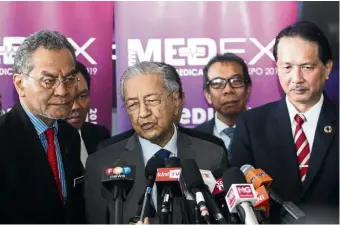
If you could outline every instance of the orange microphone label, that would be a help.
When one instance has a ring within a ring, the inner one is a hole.
[[[259,188],[261,185],[270,186],[272,182],[272,178],[268,175],[261,169],[253,169],[255,170],[250,170],[246,176],[246,179],[248,183],[252,183],[253,184],[255,188]]]

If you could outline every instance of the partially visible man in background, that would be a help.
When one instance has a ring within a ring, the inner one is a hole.
[[[80,135],[81,141],[81,161],[84,167],[86,162],[88,155],[96,151],[98,144],[102,141],[106,139],[110,138],[111,135],[107,128],[101,125],[91,124],[93,123],[86,122],[85,123],[90,106],[90,96],[91,78],[86,68],[83,64],[76,60],[76,65],[77,75],[79,79],[78,90],[72,109],[72,114],[67,120],[70,124],[78,130]]]
[[[74,50],[72,46],[64,36],[54,31],[44,30],[35,33],[26,38],[17,51],[14,58],[14,69],[13,82],[19,97],[19,102],[13,106],[12,110],[0,117],[0,178],[1,182],[0,189],[0,223],[13,223],[17,224],[30,223],[36,224],[41,223],[46,224],[53,223],[57,224],[64,223],[84,223],[84,202],[82,194],[76,182],[77,178],[82,175],[80,159],[80,141],[78,132],[69,124],[64,119],[70,115],[72,107],[77,91],[78,79],[76,75]]]
[[[211,104],[216,112],[214,118],[196,127],[195,129],[212,134],[223,140],[228,151],[229,162],[231,159],[231,147],[237,116],[246,109],[246,105],[251,92],[251,79],[248,72],[248,67],[242,58],[232,53],[224,53],[226,54],[214,56],[204,68],[204,95],[208,103]]]

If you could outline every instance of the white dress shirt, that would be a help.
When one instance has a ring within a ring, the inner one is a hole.
[[[217,113],[215,113],[215,122],[213,134],[217,137],[223,140],[224,144],[228,151],[229,151],[228,147],[231,141],[231,140],[223,131],[224,129],[229,128],[236,128],[236,123],[235,125],[231,127],[227,125],[217,118]]]
[[[84,142],[82,137],[81,130],[78,130],[80,136],[81,144],[81,149],[80,158],[82,163],[85,169],[85,167],[86,161],[88,157],[88,153]]]
[[[156,144],[151,143],[150,141],[145,139],[141,137],[138,137],[142,148],[142,151],[145,165],[146,165],[149,159],[154,156],[155,153],[161,149],[165,149],[171,152],[170,156],[168,157],[177,157],[177,129],[175,125],[173,125],[174,129],[174,133],[173,135],[167,144],[163,147],[160,146]],[[157,212],[157,188],[155,184],[154,185],[152,189],[152,200]]]
[[[289,114],[291,125],[293,137],[294,137],[294,135],[297,124],[294,118],[296,114],[304,115],[306,119],[306,121],[302,124],[302,128],[305,134],[310,148],[311,153],[314,140],[317,125],[321,110],[323,104],[324,98],[323,94],[322,93],[320,100],[312,107],[306,112],[304,113],[299,113],[296,109],[291,103],[288,99],[287,95],[286,98],[286,102]]]

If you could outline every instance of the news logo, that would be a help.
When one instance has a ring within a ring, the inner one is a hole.
[[[224,186],[223,181],[219,179],[218,181],[217,179],[216,186],[217,187],[219,191],[223,191],[224,190]]]
[[[236,197],[233,189],[232,188],[230,189],[229,190],[226,196],[227,204],[229,208],[234,208],[235,203],[236,201]]]
[[[254,198],[257,196],[255,196],[253,191],[250,185],[237,185],[236,188],[238,193],[241,199],[242,198]]]
[[[125,167],[118,167],[110,168],[106,169],[106,175],[110,176],[111,175],[127,175],[131,173],[131,168],[127,166],[123,166]]]
[[[180,168],[158,168],[157,171],[156,178],[156,182],[174,181],[178,181],[180,176],[181,170]]]

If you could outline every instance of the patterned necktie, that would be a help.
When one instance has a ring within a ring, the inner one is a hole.
[[[47,147],[47,156],[55,179],[59,194],[62,201],[63,201],[62,189],[61,182],[59,176],[58,166],[56,152],[54,141],[54,128],[50,128],[45,131],[48,146]]]
[[[233,139],[234,132],[235,128],[229,128],[231,127],[224,129],[223,132],[224,133],[230,138],[230,142],[228,146],[227,147],[228,152],[228,156],[230,156],[231,148],[231,146]],[[230,161],[230,158],[229,159]]]
[[[305,119],[306,118],[302,115],[297,114],[294,118],[297,124],[294,135],[294,140],[297,153],[298,160],[300,173],[302,183],[305,180],[308,169],[310,158],[310,148],[305,134],[302,128],[302,124],[304,123]]]

